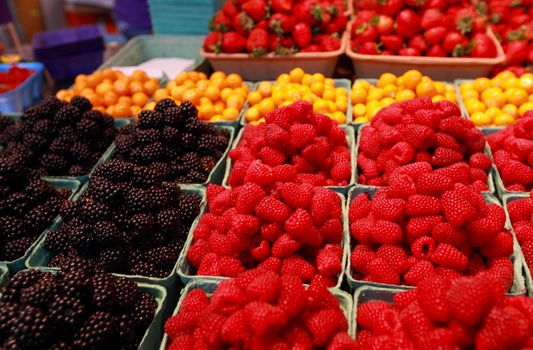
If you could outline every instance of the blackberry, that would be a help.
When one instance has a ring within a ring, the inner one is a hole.
[[[152,186],[159,185],[163,180],[160,174],[156,170],[146,166],[135,166],[133,170],[132,179],[134,186],[137,186],[141,188],[147,188]]]
[[[52,297],[56,290],[56,285],[55,280],[52,276],[48,274],[44,274],[41,279],[32,285],[21,290],[19,299],[22,304],[35,306],[40,307],[45,307],[48,302],[48,300]]]
[[[113,127],[113,118],[110,116],[99,111],[95,110],[89,110],[82,115],[83,119],[87,119],[91,120],[95,122],[100,126],[107,127]]]
[[[184,154],[179,160],[179,161],[184,168],[188,171],[196,170],[199,169],[200,165],[200,159],[201,159],[197,154],[193,152],[191,152]]]
[[[157,214],[157,220],[158,228],[166,234],[172,234],[177,231],[181,224],[180,216],[178,212],[174,210],[163,210]]]
[[[113,214],[112,221],[119,229],[124,231],[128,229],[130,221],[130,217],[126,213],[121,211],[118,211]],[[127,239],[128,235],[126,235]]]
[[[65,125],[73,125],[81,118],[81,114],[79,110],[75,107],[67,104],[59,109],[55,114],[53,120],[55,124],[60,126]]]
[[[106,248],[101,251],[98,258],[97,262],[98,266],[102,268],[104,271],[111,272],[119,273],[124,272],[124,268],[127,257],[127,252],[120,248]]]
[[[204,133],[204,123],[200,121],[199,120],[197,116],[190,116],[186,121],[186,127],[187,131],[195,135],[199,135]]]
[[[36,179],[30,180],[27,184],[25,188],[26,195],[33,201],[39,201],[47,197],[55,195],[55,190],[49,185],[45,182],[37,178]]]
[[[159,130],[155,129],[136,129],[136,131],[133,136],[140,145],[148,145],[159,141],[161,136],[161,132]]]
[[[130,272],[132,275],[136,275],[150,277],[164,277],[166,276],[160,272],[155,266],[156,265],[146,262],[142,261],[144,262],[139,262],[130,267]]]
[[[170,144],[178,144],[180,141],[180,133],[178,129],[173,127],[167,126],[163,129],[162,139],[165,143]]]
[[[85,139],[89,139],[97,136],[99,132],[99,126],[97,122],[88,118],[84,118],[79,121],[76,125],[76,130],[79,135],[83,138]]]
[[[0,303],[17,301],[19,297],[21,290],[30,286],[34,284],[44,273],[38,270],[32,269],[21,271],[11,277],[7,284],[2,290],[2,298]]]
[[[92,177],[96,177],[100,176],[110,180],[116,183],[129,181],[133,173],[134,164],[126,161],[117,159],[113,159],[100,165],[96,168]]]
[[[53,220],[58,214],[58,208],[50,207],[46,205],[41,205],[32,209],[28,212],[25,224],[29,227],[31,231],[35,233],[39,233],[45,230],[49,226],[50,226]]]
[[[133,310],[135,306],[136,301],[139,297],[139,293],[137,285],[132,281],[126,278],[122,277],[114,277],[114,281],[116,293],[115,295],[116,301],[116,305],[120,310],[122,312],[128,312]]]
[[[198,147],[198,152],[202,155],[206,156],[212,154],[213,150],[215,150],[216,146],[212,135],[201,135],[197,143]]]
[[[80,210],[83,218],[88,224],[93,224],[99,221],[109,219],[110,215],[110,211],[109,207],[105,204],[97,201],[85,201],[82,206]]]
[[[169,203],[170,206],[174,207],[178,205],[182,194],[180,187],[173,183],[163,183],[162,188],[166,193]]]
[[[169,199],[168,199],[166,191],[159,186],[156,186],[151,188],[147,190],[150,201],[148,205],[151,210],[156,211],[160,210],[160,208],[164,208],[168,206],[169,204]]]
[[[57,138],[51,142],[49,149],[50,152],[61,155],[66,155],[70,153],[70,148],[72,147],[73,141],[70,139],[66,137],[59,137]]]
[[[149,293],[142,292],[137,299],[132,313],[132,317],[137,325],[142,329],[145,329],[152,322],[157,305],[155,299]]]
[[[73,164],[69,169],[67,174],[70,176],[81,176],[85,175],[89,173],[89,169],[86,167],[79,164]]]
[[[16,239],[26,234],[26,230],[25,230],[23,221],[17,218],[12,216],[7,215],[5,216],[0,216],[0,238],[3,238],[5,240],[11,240]]]
[[[48,175],[64,175],[66,172],[68,166],[68,162],[63,156],[56,154],[45,154],[40,157],[40,164],[45,170]]]
[[[24,135],[23,140],[23,145],[29,149],[35,152],[37,152],[41,151],[45,148],[46,148],[48,142],[47,142],[46,138],[35,133],[28,133]]]
[[[115,140],[117,151],[117,152],[122,155],[129,154],[130,150],[135,147],[137,143],[134,137],[134,136],[122,134],[118,134]]]
[[[145,146],[141,148],[140,157],[139,161],[144,164],[148,165],[152,163],[164,160],[165,153],[166,149],[161,142],[155,142]]]
[[[150,250],[146,253],[146,259],[149,263],[154,264],[156,268],[167,272],[167,275],[172,270],[178,258],[179,253],[175,250],[169,247],[157,247]]]
[[[197,116],[198,112],[196,108],[192,103],[188,101],[183,101],[178,107],[179,113],[186,119],[193,118],[197,118]]]
[[[19,311],[18,304],[14,302],[8,302],[4,300],[0,301],[0,339],[2,339],[2,335],[6,335],[9,334],[11,323],[15,320],[17,315]],[[9,287],[4,289],[9,292],[10,291]]]
[[[90,101],[86,98],[81,96],[75,96],[71,99],[70,104],[78,109],[80,113],[84,113],[92,109],[92,105]]]
[[[81,142],[76,142],[71,146],[70,150],[70,154],[71,160],[72,160],[76,163],[81,163],[91,161],[93,157],[93,153],[86,144],[85,144]]]
[[[14,120],[8,117],[4,116],[3,117],[0,113],[0,133],[1,133],[8,127],[12,125],[14,125]]]
[[[48,306],[49,314],[50,318],[53,323],[53,326],[58,335],[61,334],[59,339],[64,338],[63,334],[70,333],[82,325],[88,311],[81,298],[75,295],[74,296],[61,293],[53,296]]]
[[[59,132],[58,137],[63,138],[69,142],[72,143],[79,141],[79,137],[74,126],[66,125],[59,129]]]
[[[205,156],[200,159],[200,166],[201,170],[205,173],[210,173],[211,171],[214,167],[216,165],[217,161],[214,157],[210,156]]]
[[[92,285],[92,302],[99,310],[112,312],[115,304],[114,300],[114,296],[116,289],[114,283],[114,277],[108,273],[101,271],[96,271],[91,279]]]
[[[93,225],[92,230],[92,236],[100,245],[105,246],[109,244],[117,244],[121,243],[121,235],[119,230],[113,222],[109,221],[99,221]]]
[[[32,131],[37,134],[47,138],[54,136],[56,131],[51,121],[47,119],[37,121],[34,125],[33,123]]]
[[[80,207],[81,207],[80,202],[74,202],[67,200],[68,201],[63,201],[61,206],[59,210],[59,214],[63,219],[67,221],[74,217],[78,216]]]
[[[181,147],[185,150],[191,151],[195,149],[196,147],[196,138],[192,133],[188,132],[181,134],[181,139],[180,143]]]
[[[73,346],[77,349],[89,349],[93,350],[100,349],[111,349],[115,348],[118,341],[118,331],[116,325],[116,318],[109,312],[97,311],[90,315],[86,322],[83,325],[74,335]]]
[[[181,214],[181,219],[184,224],[190,225],[194,221],[198,214],[200,209],[200,199],[197,195],[191,194],[186,194],[181,197],[178,209]]]
[[[88,195],[92,198],[105,203],[111,206],[113,206],[118,203],[122,200],[123,190],[123,186],[114,183],[102,177],[94,177],[89,183],[88,191]]]
[[[4,256],[0,258],[0,260],[4,260],[11,261],[15,260],[24,256],[26,252],[35,240],[35,237],[22,237],[6,242],[5,244],[4,251]]]
[[[139,113],[138,119],[138,124],[141,129],[157,129],[162,127],[164,122],[163,116],[158,111],[144,110]]]
[[[50,318],[42,311],[38,308],[29,305],[25,305],[20,307],[15,319],[11,321],[10,333],[16,342],[17,348],[24,349],[39,349],[44,348],[48,345],[49,339],[48,334],[50,326]]]
[[[50,118],[55,113],[62,107],[67,105],[67,103],[59,99],[54,96],[49,96],[40,104],[36,106],[35,106],[39,114],[43,117]],[[25,113],[27,112],[26,110]]]
[[[167,98],[164,99],[157,102],[154,108],[155,111],[160,112],[164,112],[169,109],[177,107],[177,106],[173,99]]]
[[[170,180],[171,169],[168,163],[162,162],[155,162],[150,165],[150,167],[156,171],[163,180]]]
[[[192,170],[185,175],[178,177],[176,181],[179,183],[183,183],[187,184],[194,183],[204,183],[207,179],[208,176],[204,173],[200,171],[196,170]]]
[[[130,220],[130,228],[133,232],[134,235],[139,236],[147,234],[151,234],[155,230],[157,221],[153,214],[145,213],[140,213],[132,216]]]

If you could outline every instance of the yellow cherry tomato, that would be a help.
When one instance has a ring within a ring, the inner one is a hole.
[[[527,91],[528,94],[533,94],[533,74],[529,73],[524,73],[519,79],[519,87]]]
[[[352,113],[354,117],[358,117],[365,116],[366,114],[366,105],[362,104],[363,103],[359,103],[354,106],[353,107]]]
[[[500,126],[507,126],[514,125],[516,122],[515,118],[512,116],[506,113],[502,113],[496,117],[493,122],[494,122],[495,125]]]
[[[396,103],[396,100],[390,97],[385,97],[380,101],[380,105],[383,107],[386,107],[394,103]]]
[[[420,83],[422,79],[422,75],[419,71],[415,70],[410,70],[406,72],[405,72],[402,77],[403,78],[403,82],[406,87],[414,91],[419,83]]]
[[[438,94],[436,95],[434,95],[431,99],[433,103],[435,103],[441,101],[446,100],[446,97],[442,95]]]
[[[369,121],[368,118],[365,116],[362,116],[358,117],[354,119],[354,123],[359,124],[369,123],[367,122]]]
[[[269,82],[264,81],[259,84],[257,91],[259,91],[263,97],[270,97],[272,93],[272,84]]]
[[[350,99],[353,105],[354,104],[363,103],[367,101],[367,90],[363,88],[359,87],[352,89],[351,93],[350,94]]]
[[[222,115],[224,119],[224,120],[233,121],[237,120],[239,115],[239,110],[233,107],[229,107],[224,110]]]
[[[368,81],[364,80],[359,80],[353,83],[352,89],[362,88],[363,89],[368,90],[371,86],[371,85]]]
[[[401,102],[411,100],[415,98],[416,98],[416,96],[414,92],[412,90],[408,89],[404,89],[397,92],[396,97],[396,101]]]
[[[324,92],[324,85],[323,81],[321,81],[315,80],[310,86],[311,91],[316,95],[318,96],[322,96]]]
[[[264,116],[275,109],[276,107],[272,98],[266,98],[261,101],[258,106],[259,106],[259,111],[262,117],[263,116]]]
[[[379,101],[380,100],[384,97],[384,92],[382,88],[371,88],[368,93],[367,99],[368,101],[375,100]]]
[[[284,73],[280,75],[279,75],[276,81],[282,83],[288,83],[290,82],[290,78],[289,74],[285,73]]]
[[[416,87],[416,93],[418,97],[425,97],[423,96],[431,97],[437,94],[437,91],[435,86],[432,82],[424,81],[425,82],[420,82]]]
[[[518,107],[515,105],[511,104],[507,104],[502,107],[501,111],[508,114],[513,115],[511,116],[516,117],[518,114]]]
[[[253,91],[249,93],[247,99],[248,103],[253,106],[254,105],[258,104],[261,101],[262,97],[261,93],[258,91]]]
[[[434,84],[438,94],[442,95],[443,94],[447,91],[448,86],[444,83],[439,81],[435,81]],[[453,87],[452,88],[453,90]]]
[[[226,102],[230,95],[231,96],[233,94],[233,90],[230,88],[225,88],[220,91],[220,97],[222,101]]]
[[[519,88],[510,88],[504,92],[508,103],[513,104],[517,106],[522,104],[528,101],[529,96],[525,89]]]
[[[243,82],[241,76],[237,74],[233,73],[228,75],[227,76],[226,78],[227,86],[233,89],[235,89],[241,86]]]
[[[476,111],[470,115],[470,118],[475,125],[478,126],[486,126],[491,124],[492,120],[492,118],[486,115],[486,113],[480,111]]]
[[[347,109],[347,101],[345,100],[339,100],[335,102],[338,111],[339,111],[343,113],[346,113]]]
[[[529,101],[521,105],[518,110],[519,115],[522,116],[528,111],[531,110],[533,110],[533,101]]]
[[[467,90],[475,90],[475,88],[473,82],[466,82],[460,85],[460,90],[461,92]]]
[[[385,97],[387,97],[394,98],[396,95],[396,91],[397,93],[398,89],[396,85],[388,84],[383,87],[383,93]]]
[[[473,113],[478,111],[480,112],[484,112],[486,108],[485,104],[484,103],[480,101],[475,99],[473,99],[465,101],[465,106],[469,114],[473,114]]]
[[[495,119],[496,117],[497,116],[502,113],[502,109],[501,111],[498,107],[491,106],[486,109],[484,113],[487,117],[489,117],[491,121]]]
[[[198,111],[198,113],[199,119],[206,120],[208,120],[216,114],[216,112],[214,106],[211,104],[206,104],[199,106]]]
[[[245,113],[245,117],[248,122],[258,120],[261,116],[258,106],[253,106],[249,108],[248,108],[246,112]]]
[[[461,95],[464,100],[473,99],[479,99],[479,94],[477,90],[463,90],[465,91],[461,92]]]
[[[245,101],[241,96],[236,94],[233,94],[229,96],[226,101],[226,105],[229,107],[232,107],[240,111],[244,105]]]
[[[377,84],[378,87],[382,87],[382,88],[388,85],[395,85],[397,81],[397,77],[394,74],[390,73],[383,73],[379,78]]]
[[[313,105],[313,111],[317,113],[327,113],[329,112],[329,108],[328,101],[320,98],[318,99],[317,99]]]
[[[473,88],[479,93],[480,93],[492,86],[491,80],[485,77],[478,77],[480,78],[476,78],[473,83]]]

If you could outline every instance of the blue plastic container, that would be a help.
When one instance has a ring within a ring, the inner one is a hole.
[[[150,0],[148,1],[154,34],[205,34],[209,33],[209,22],[215,14],[217,10],[221,8],[224,0]]]
[[[42,98],[44,85],[44,80],[43,76],[44,64],[37,62],[33,62],[31,63],[18,63],[17,66],[23,68],[29,69],[34,71],[33,74],[15,89],[2,94],[0,94],[0,112],[5,114],[12,113],[22,112],[24,108],[28,107],[38,102]],[[0,64],[0,72],[7,72],[12,65],[6,64]]]

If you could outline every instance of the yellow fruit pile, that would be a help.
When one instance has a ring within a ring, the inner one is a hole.
[[[256,124],[264,122],[265,115],[277,108],[291,104],[298,101],[305,101],[313,104],[313,108],[314,112],[325,114],[340,124],[346,123],[346,113],[348,105],[348,93],[346,89],[341,87],[336,87],[333,79],[327,78],[321,73],[310,74],[306,73],[300,68],[295,68],[288,73],[284,73],[278,76],[275,82],[261,82],[255,91],[249,93],[248,98],[249,107],[245,113],[246,121],[251,124]]]
[[[156,103],[161,100],[167,98],[172,98],[178,104],[184,101],[189,101],[198,108],[198,115],[199,119],[212,122],[225,121],[237,121],[241,110],[244,106],[250,88],[243,81],[240,75],[236,74],[228,74],[218,71],[213,73],[209,78],[202,72],[191,71],[180,73],[174,80],[169,82],[165,88],[159,89],[155,92],[153,101],[146,105],[145,109],[153,109]]]
[[[135,70],[130,77],[119,71],[108,68],[101,71],[96,71],[89,75],[80,74],[76,77],[72,89],[68,90],[60,90],[56,93],[56,97],[63,100],[70,101],[73,96],[83,96],[90,100],[94,109],[107,113],[114,117],[129,117],[136,116],[146,104],[154,93],[159,87],[159,81],[155,78],[150,78],[143,70]]]
[[[456,103],[457,99],[454,86],[438,81],[434,81],[420,72],[416,70],[411,70],[398,77],[390,73],[385,73],[380,76],[375,86],[364,80],[354,82],[350,96],[353,107],[353,115],[354,123],[365,123],[370,121],[380,109],[396,102],[400,102],[426,96],[431,97],[433,103],[442,100],[447,100]]]
[[[492,79],[481,77],[476,79],[472,82],[467,82],[460,85],[461,96],[465,107],[472,121],[478,126],[503,126],[514,125],[519,118],[528,110],[533,110],[533,74],[527,73],[518,78],[511,71],[505,71],[498,74]]]

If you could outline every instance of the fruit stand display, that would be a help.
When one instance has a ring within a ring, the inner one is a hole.
[[[393,0],[206,0],[198,1],[150,0],[149,5],[156,32],[195,31],[205,35],[150,35],[134,38],[97,70],[76,76],[71,87],[16,109],[19,114],[0,116],[0,286],[0,349],[314,349],[337,350],[380,349],[530,349],[533,345],[533,223],[533,76],[530,72],[531,1]],[[42,76],[39,70],[19,65],[0,75],[0,100]],[[146,61],[159,58],[181,67],[156,67],[161,76],[151,76]],[[198,19],[213,14],[209,25]],[[172,27],[179,16],[184,22]]]

